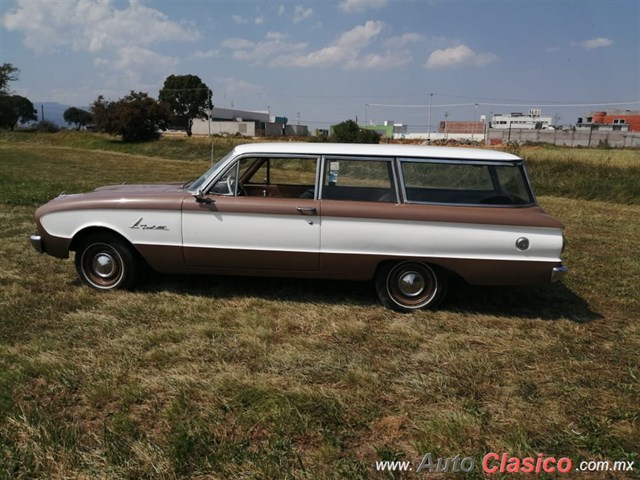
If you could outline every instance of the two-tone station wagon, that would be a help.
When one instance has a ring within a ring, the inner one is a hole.
[[[473,285],[520,285],[548,283],[559,279],[567,270],[560,258],[564,243],[563,225],[539,208],[529,183],[522,158],[489,150],[416,146],[312,143],[260,143],[238,146],[197,179],[185,184],[105,186],[84,194],[62,195],[39,208],[36,213],[37,234],[30,238],[36,250],[64,259],[75,250],[75,265],[81,281],[93,288],[107,290],[132,286],[144,264],[157,272],[373,280],[383,305],[401,311],[434,307],[443,299],[448,279],[454,275]]]

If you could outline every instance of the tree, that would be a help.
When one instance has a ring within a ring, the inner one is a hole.
[[[37,120],[37,112],[30,101],[26,98],[18,95],[11,95],[8,88],[9,82],[18,80],[19,69],[8,63],[0,64],[0,128],[4,127],[13,130],[19,121],[21,124]]]
[[[377,144],[380,140],[380,134],[372,130],[364,129],[360,128],[354,120],[347,120],[345,121],[333,126],[332,140],[341,143],[360,143]]]
[[[22,124],[32,121],[37,121],[38,119],[37,112],[31,101],[24,97],[17,95],[10,95],[2,94],[0,97],[0,127],[10,128],[12,132],[19,121]]]
[[[184,126],[188,136],[192,136],[192,126],[194,118],[207,118],[208,113],[213,107],[211,100],[212,92],[206,84],[196,75],[171,75],[165,79],[163,87],[159,93],[159,100],[167,105],[171,113],[171,121],[177,125]]]
[[[79,109],[75,107],[70,107],[63,113],[63,117],[65,121],[69,124],[75,124],[76,131],[92,122],[93,118],[92,114],[85,110]]]
[[[9,82],[18,80],[19,69],[8,63],[5,63],[0,66],[0,94],[7,95],[8,93],[7,89]]]
[[[161,130],[166,130],[170,115],[166,106],[152,98],[145,93],[132,91],[130,94],[114,102],[108,102],[100,95],[92,106],[91,111],[95,124],[98,129],[107,133],[122,136],[123,142],[138,142],[159,139]]]

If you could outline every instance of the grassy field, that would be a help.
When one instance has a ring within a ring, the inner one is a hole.
[[[64,191],[73,192],[108,183],[188,180],[209,165],[210,144],[168,139],[152,145],[122,146],[110,139],[66,133],[67,137],[0,135],[0,479],[61,478],[195,478],[228,479],[439,478],[430,474],[376,472],[376,460],[410,460],[415,468],[426,452],[436,457],[473,457],[477,468],[459,478],[482,478],[480,460],[488,451],[525,457],[540,454],[568,457],[576,467],[581,460],[635,461],[635,473],[640,472],[640,322],[640,202],[637,184],[640,177],[639,152],[525,149],[519,152],[530,160],[530,173],[543,207],[566,224],[569,241],[564,257],[571,270],[565,283],[536,288],[475,288],[455,284],[441,311],[399,315],[380,307],[368,283],[205,277],[157,276],[136,291],[99,293],[79,285],[72,263],[38,255],[28,244],[35,206]],[[630,474],[609,474],[589,478],[631,478]],[[214,152],[221,156],[232,145],[220,143]],[[562,478],[583,477],[575,471]]]

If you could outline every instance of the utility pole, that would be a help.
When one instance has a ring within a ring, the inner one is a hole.
[[[472,128],[472,136],[471,140],[474,141],[475,135],[474,137],[475,131],[475,127],[477,112],[478,103],[475,103],[474,106],[474,114]]]
[[[213,113],[212,98],[212,93],[211,89],[208,89],[208,104],[207,106],[209,111],[208,118],[208,132],[209,138],[211,135],[211,118]]]
[[[431,125],[431,115],[432,101],[433,93],[430,93],[429,96],[429,103],[428,122],[428,132],[427,139],[430,143]]]
[[[448,124],[447,119],[449,115],[449,113],[447,112],[444,113],[445,121],[444,131],[445,135],[445,139],[448,139]]]

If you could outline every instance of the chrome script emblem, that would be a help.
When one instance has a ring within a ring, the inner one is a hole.
[[[167,231],[169,230],[167,226],[159,225],[150,225],[142,223],[144,217],[140,217],[136,222],[129,227],[131,229],[153,230],[162,230]]]

